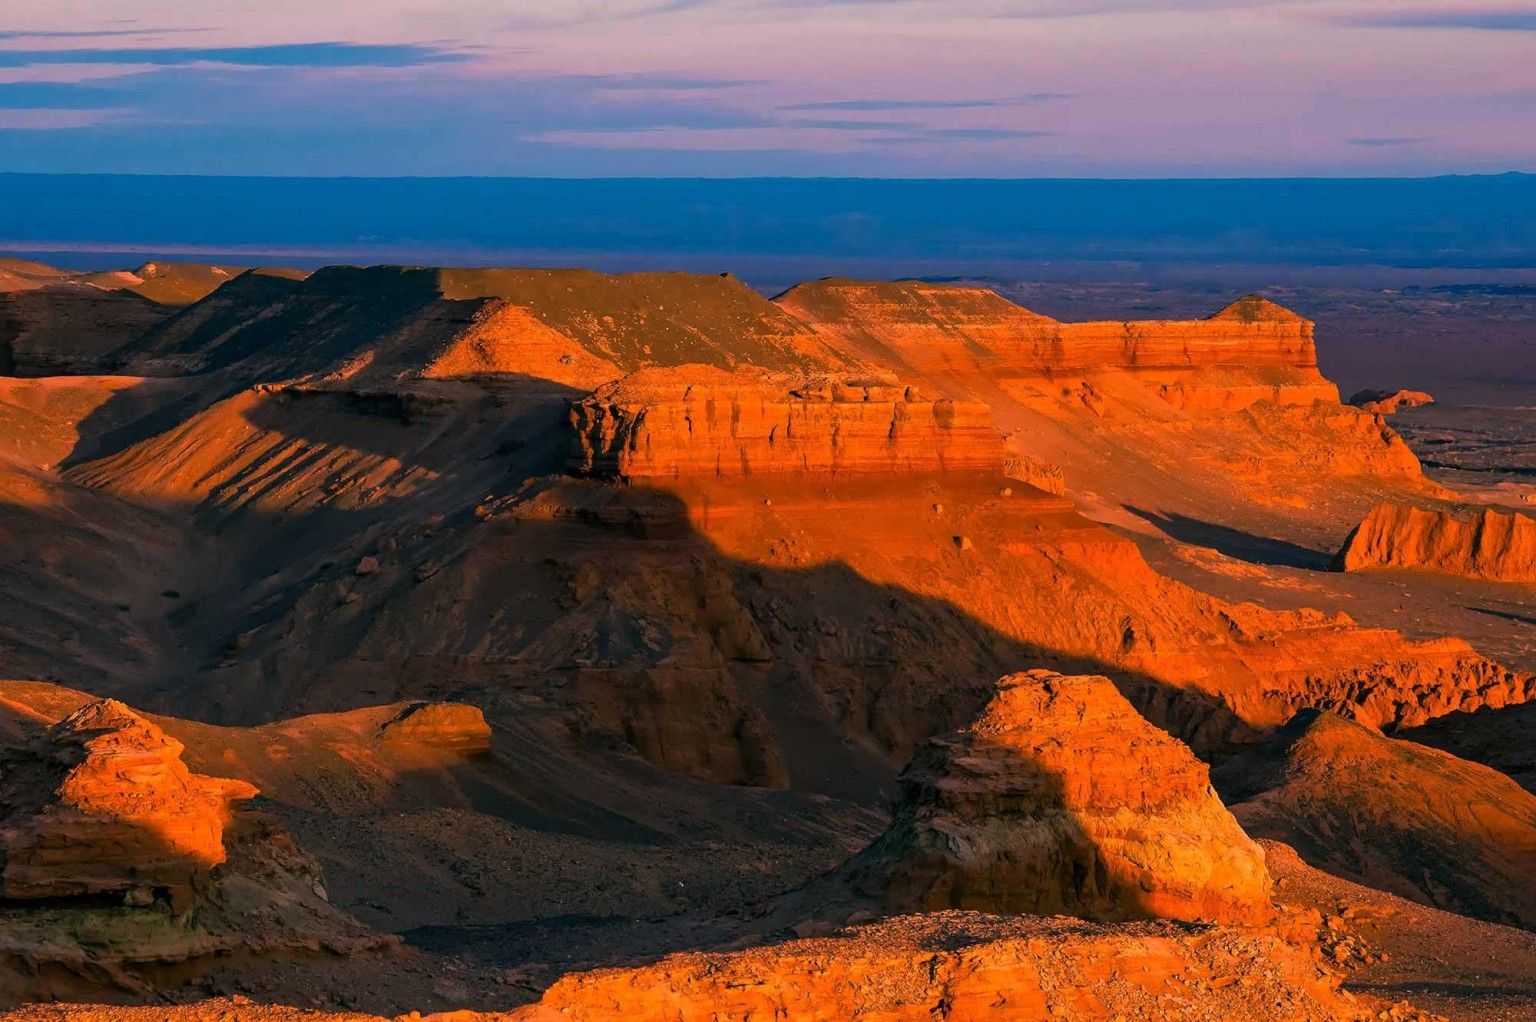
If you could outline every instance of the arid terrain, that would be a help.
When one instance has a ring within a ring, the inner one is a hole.
[[[30,1022],[317,1021],[442,1014],[515,1020],[924,1019],[1230,1020],[1536,1019],[1536,497],[1530,310],[1501,293],[1270,287],[1262,296],[1136,285],[818,278],[767,296],[728,274],[330,266],[310,271],[160,262],[103,274],[0,259],[0,1017]],[[1425,374],[1472,322],[1487,350],[1425,389]],[[1380,318],[1436,324],[1400,339]]]

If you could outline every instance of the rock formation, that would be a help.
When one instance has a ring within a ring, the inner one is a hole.
[[[381,727],[380,736],[383,741],[421,745],[469,754],[484,752],[490,749],[491,730],[479,708],[460,704],[440,703],[418,703],[407,707]]]
[[[140,970],[189,964],[194,972],[216,956],[236,953],[272,955],[325,949],[340,954],[395,944],[328,905],[320,869],[273,816],[233,806],[257,794],[254,785],[193,774],[181,761],[184,746],[148,719],[113,699],[87,702],[50,726],[47,713],[31,713],[0,739],[0,934],[0,1000],[61,996],[83,988],[143,992],[150,988]]]
[[[902,776],[903,796],[890,830],[844,870],[857,889],[879,897],[887,911],[906,912],[958,908],[1005,914],[1072,914],[1099,920],[1155,917],[1204,922],[1261,923],[1271,918],[1270,885],[1262,850],[1246,836],[1210,786],[1207,768],[1184,746],[1142,719],[1107,678],[1034,671],[1001,679],[993,699],[969,726],[929,744]]]
[[[1403,408],[1413,408],[1435,404],[1434,397],[1426,392],[1402,389],[1394,391],[1376,390],[1366,390],[1358,392],[1349,398],[1349,404],[1371,413],[1381,415],[1391,415]]]
[[[509,1022],[607,1022],[621,1018],[641,1022],[702,1022],[722,1018],[764,1022],[774,1019],[866,1019],[872,1022],[905,1022],[930,1018],[1109,1022],[1115,1018],[1151,1022],[1204,1018],[1316,1022],[1375,1018],[1378,1006],[1341,995],[1336,976],[1320,968],[1306,952],[1274,936],[1210,929],[1193,931],[1151,925],[1111,928],[1055,919],[995,919],[956,911],[861,927],[848,937],[796,941],[732,954],[677,954],[644,968],[603,970],[567,976],[545,992],[538,1004],[511,1014]]]
[[[0,899],[32,899],[162,888],[189,892],[192,885],[225,860],[224,831],[230,820],[232,803],[256,796],[256,788],[243,782],[192,775],[181,761],[182,745],[119,702],[108,700],[86,705],[49,729],[40,746],[11,757],[0,775],[0,807]]]
[[[1514,511],[1503,511],[1490,507],[1480,509],[1428,509],[1399,504],[1382,504],[1373,509],[1346,539],[1334,561],[1336,570],[1357,571],[1385,568],[1418,569],[1505,582],[1536,582],[1536,518]]]
[[[1264,745],[1220,766],[1213,776],[1234,813],[1250,834],[1291,844],[1310,865],[1436,907],[1497,922],[1536,928],[1536,797],[1499,772],[1424,746],[1387,738],[1375,731],[1326,713],[1306,710]]]
[[[782,307],[840,345],[874,363],[903,362],[923,370],[945,362],[956,368],[982,360],[1012,374],[1068,373],[1085,369],[1186,370],[1206,366],[1262,367],[1271,366],[1316,370],[1313,323],[1256,295],[1242,299],[1203,321],[1064,323],[1027,311],[986,290],[912,281],[884,283],[829,279],[798,285],[774,300]]]
[[[836,477],[957,472],[1000,472],[1003,460],[1003,443],[984,404],[926,397],[913,388],[836,380],[805,380],[721,372],[704,366],[644,371],[604,387],[571,407],[575,440],[570,466],[582,474],[635,481],[690,477],[736,479],[754,476]]]

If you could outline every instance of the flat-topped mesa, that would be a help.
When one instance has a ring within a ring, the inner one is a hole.
[[[1099,920],[1155,917],[1191,921],[1260,924],[1272,919],[1270,884],[1261,848],[1247,837],[1211,787],[1206,766],[1184,745],[1144,720],[1105,676],[1064,676],[1041,669],[1001,679],[991,700],[973,722],[953,735],[932,740],[902,775],[903,796],[890,829],[843,870],[855,888],[897,913],[957,908],[995,913],[1072,914]]]
[[[0,898],[32,899],[161,888],[186,889],[226,858],[224,838],[233,803],[254,797],[258,791],[247,783],[192,774],[182,762],[183,745],[121,703],[105,700],[85,705],[53,726],[28,748],[8,754],[0,769]]]
[[[742,364],[797,371],[821,370],[843,364],[809,328],[733,277],[679,273],[606,274],[575,270],[336,266],[323,268],[302,281],[247,274],[160,327],[124,352],[129,370],[141,375],[171,375],[227,370],[248,379],[274,381],[313,374],[332,381],[378,385],[397,381],[525,377],[587,389],[645,366],[705,363],[727,368]]]
[[[599,389],[590,398],[572,403],[573,445],[570,468],[579,474],[629,481],[680,479],[743,479],[753,476],[828,477],[968,472],[1001,474],[1005,447],[985,404],[925,396],[905,386],[830,378],[801,378],[747,371],[732,374],[699,365],[674,371],[645,370]]]
[[[1536,518],[1516,512],[1485,508],[1465,513],[1450,509],[1424,509],[1389,503],[1376,506],[1347,537],[1333,563],[1336,570],[1355,571],[1388,568],[1416,569],[1508,582],[1536,582]]]
[[[1319,383],[1312,322],[1256,295],[1243,298],[1205,320],[1064,323],[1030,312],[987,290],[919,282],[869,283],[831,279],[799,285],[774,299],[781,307],[812,326],[832,343],[865,360],[894,360],[922,369],[992,366],[1016,375],[1074,372],[1097,369],[1192,370],[1204,367],[1301,370],[1297,381]]]

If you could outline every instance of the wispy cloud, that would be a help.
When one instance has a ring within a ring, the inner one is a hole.
[[[1464,29],[1486,31],[1536,32],[1536,11],[1495,10],[1456,10],[1408,12],[1353,16],[1345,19],[1344,23],[1358,27],[1447,29]]]
[[[1403,146],[1419,144],[1430,141],[1423,137],[1354,137],[1347,140],[1348,144],[1359,147],[1378,148]]]
[[[18,49],[0,48],[0,67],[28,67],[42,65],[145,65],[169,67],[197,64],[217,64],[245,67],[323,68],[404,67],[461,62],[470,58],[464,53],[435,46],[412,44],[366,44],[342,42],[315,42],[258,46],[227,47]]]
[[[123,37],[140,37],[199,32],[204,30],[189,28],[137,28],[131,29],[75,30],[49,30],[45,31],[23,30],[0,30],[0,41],[36,39],[77,39]]]
[[[876,111],[931,110],[935,111],[1003,108],[1074,98],[1069,93],[1039,92],[1016,97],[1002,98],[943,100],[859,99],[800,103],[784,107],[785,111],[800,112],[827,111]]]
[[[786,126],[813,129],[860,132],[865,131],[908,131],[922,126],[912,122],[890,121],[867,121],[848,119],[793,119],[784,122]]]
[[[112,89],[73,83],[45,82],[18,82],[14,83],[0,83],[0,110],[38,109],[59,110],[84,110],[110,107],[119,100],[119,93]]]
[[[930,129],[924,132],[927,137],[934,138],[983,141],[1037,139],[1057,134],[1049,131],[978,127],[976,128],[946,128]]]

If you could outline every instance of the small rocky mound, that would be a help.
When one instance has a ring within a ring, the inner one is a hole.
[[[1287,323],[1305,322],[1300,315],[1257,294],[1250,294],[1230,304],[1208,318],[1213,321],[1232,321],[1248,323],[1268,322]]]
[[[1439,908],[1500,923],[1536,927],[1536,797],[1499,772],[1421,745],[1395,739],[1331,714],[1307,709],[1266,743],[1217,768],[1214,779],[1244,828],[1256,836],[1289,843],[1311,866]]]
[[[1356,393],[1349,399],[1348,403],[1365,411],[1381,415],[1391,415],[1403,408],[1412,408],[1435,404],[1435,398],[1426,392],[1401,389],[1393,391],[1379,390],[1364,390]]]
[[[1207,768],[1184,745],[1142,719],[1107,678],[1033,671],[1001,679],[992,700],[972,724],[954,734],[931,741],[902,775],[903,797],[890,830],[844,869],[858,891],[881,898],[886,911],[905,912],[956,908],[998,913],[1071,914],[1099,920],[1157,917],[1190,921],[1260,923],[1271,917],[1270,885],[1262,850],[1244,833],[1210,786]]]
[[[246,782],[193,775],[182,762],[183,745],[118,701],[104,700],[84,706],[50,728],[41,741],[18,757],[7,757],[0,772],[0,898],[31,899],[160,888],[188,890],[196,879],[225,860],[224,833],[234,802],[254,797],[258,791]]]
[[[491,739],[491,730],[479,708],[470,705],[450,703],[417,703],[409,706],[383,725],[379,736],[384,741],[447,749],[464,754],[473,754],[489,751]]]
[[[1509,582],[1536,582],[1536,519],[1522,513],[1485,508],[1464,514],[1454,510],[1432,510],[1391,503],[1376,506],[1347,538],[1333,561],[1335,570],[1356,571],[1384,568],[1421,569],[1462,576]]]

